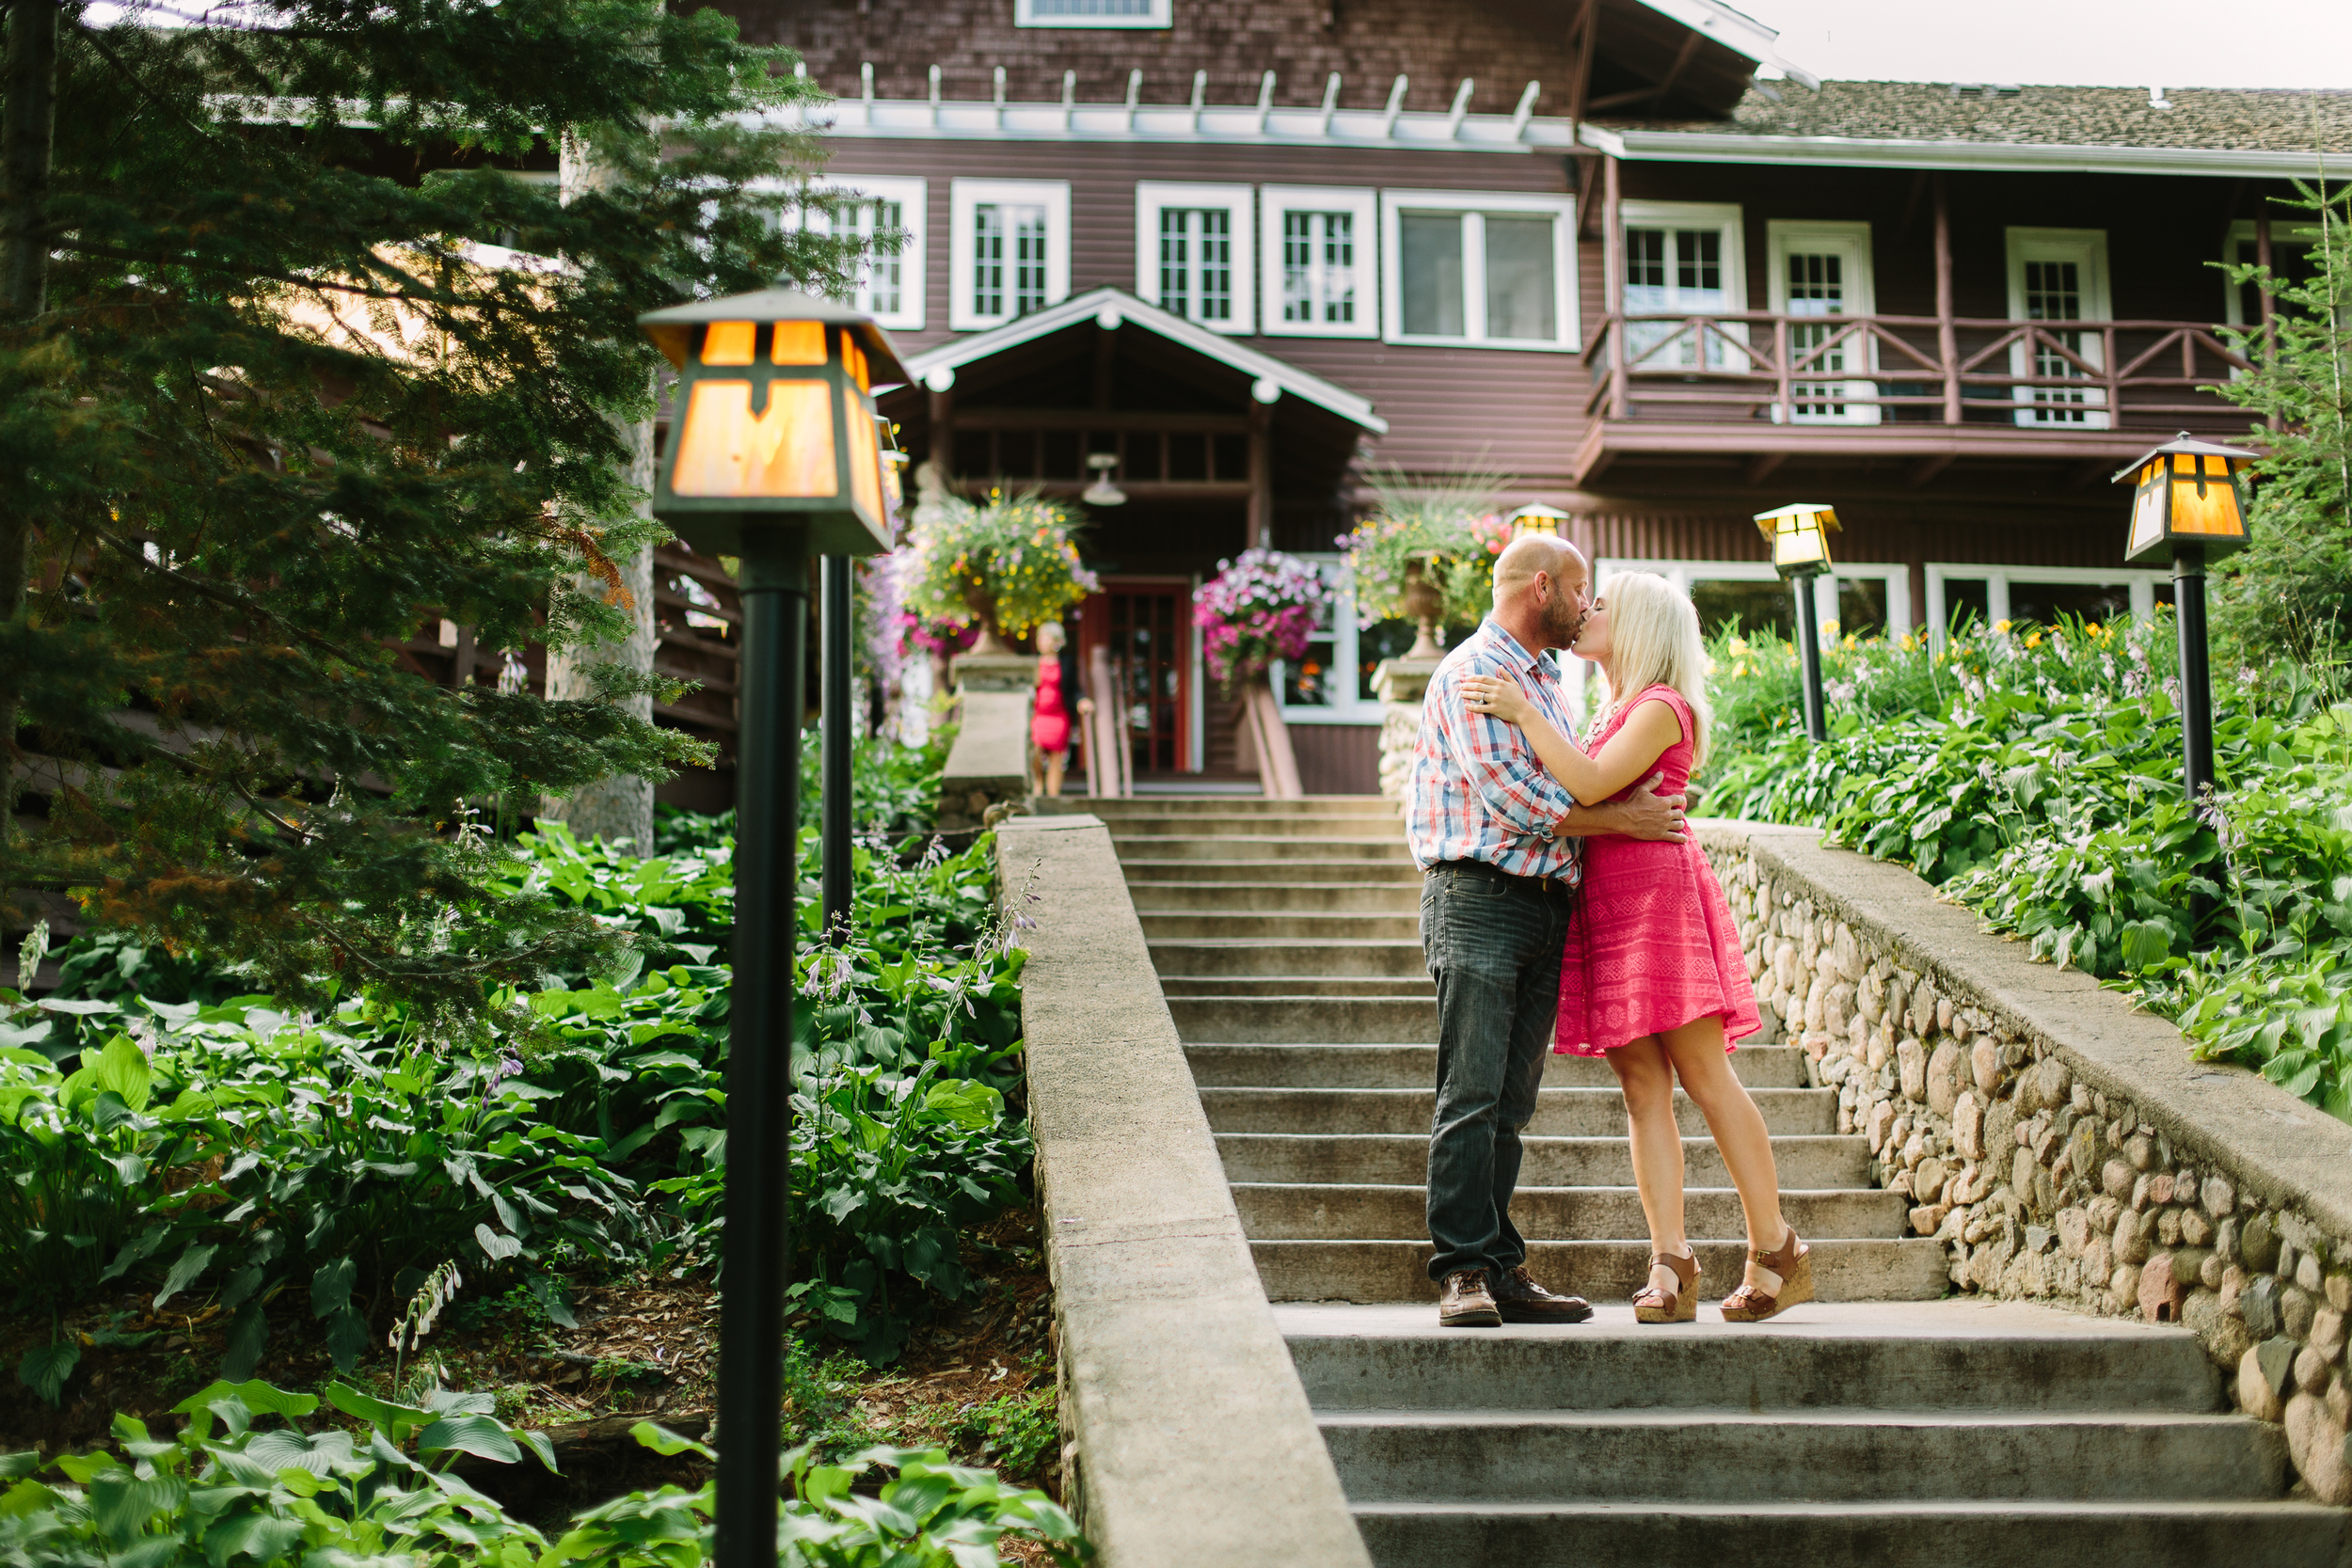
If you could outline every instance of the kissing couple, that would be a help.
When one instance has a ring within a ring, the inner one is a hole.
[[[1707,747],[1706,655],[1696,610],[1683,592],[1651,573],[1613,576],[1605,601],[1591,594],[1588,564],[1565,540],[1534,533],[1510,543],[1495,563],[1492,614],[1447,656],[1427,688],[1408,784],[1408,840],[1424,876],[1419,926],[1439,1012],[1436,1104],[1430,1139],[1427,1211],[1443,1326],[1583,1322],[1593,1314],[1585,1300],[1546,1290],[1526,1268],[1527,1245],[1509,1215],[1548,1050],[1606,1058],[1624,1093],[1636,1185],[1651,1237],[1650,1274],[1633,1304],[1639,1323],[1692,1322],[1700,1269],[1685,1232],[1683,1152],[1674,1100],[1677,1081],[1704,1116],[1740,1195],[1749,1244],[1744,1282],[1720,1305],[1725,1321],[1760,1322],[1814,1296],[1809,1251],[1782,1218],[1773,1155],[1763,1117],[1730,1066],[1728,1053],[1761,1022],[1727,900],[1684,819],[1685,784]],[[1543,653],[1566,648],[1600,666],[1609,699],[1580,748],[1558,672]]]

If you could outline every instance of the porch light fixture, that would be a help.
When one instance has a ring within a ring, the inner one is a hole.
[[[811,554],[826,558],[823,856],[827,907],[847,911],[849,861],[849,559],[889,549],[893,533],[872,384],[908,379],[885,334],[864,313],[793,291],[771,290],[648,312],[638,323],[679,372],[669,438],[654,488],[653,512],[701,555],[737,555],[742,610],[732,1000],[733,1039],[725,1079],[731,1115],[724,1193],[726,1289],[721,1307],[715,1560],[723,1568],[773,1568],[788,1239],[787,1184],[789,1131],[800,728]]]
[[[2254,457],[2242,449],[2198,441],[2185,432],[2156,447],[2113,476],[2114,483],[2134,482],[2136,487],[2126,555],[2132,562],[2169,560],[2173,569],[2185,795],[2195,809],[2214,785],[2211,698],[2204,570],[2208,560],[2242,548],[2250,541],[2243,474]],[[2191,905],[2192,938],[2209,911],[2209,901],[2198,896]]]
[[[1509,538],[1514,540],[1531,534],[1542,534],[1557,538],[1564,536],[1564,527],[1570,520],[1567,514],[1544,502],[1534,502],[1521,508],[1508,517]]]
[[[1113,452],[1091,452],[1086,459],[1086,467],[1095,474],[1093,481],[1081,495],[1081,501],[1093,506],[1114,506],[1123,504],[1130,499],[1112,481],[1110,472],[1119,466],[1120,458]]]
[[[1812,580],[1832,569],[1829,535],[1841,528],[1832,507],[1815,503],[1794,503],[1754,516],[1770,549],[1774,569],[1794,590],[1797,639],[1804,677],[1802,685],[1804,721],[1808,736],[1817,744],[1828,739],[1820,665],[1821,650]]]

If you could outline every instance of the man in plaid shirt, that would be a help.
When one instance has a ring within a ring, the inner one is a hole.
[[[1459,686],[1471,673],[1515,677],[1564,735],[1575,734],[1559,676],[1544,652],[1572,646],[1591,608],[1589,569],[1579,552],[1559,538],[1534,533],[1513,542],[1496,562],[1493,614],[1447,657],[1428,685],[1407,790],[1408,842],[1425,875],[1420,915],[1426,964],[1438,990],[1439,1041],[1427,1192],[1432,1278],[1440,1283],[1439,1323],[1449,1326],[1491,1326],[1505,1321],[1571,1323],[1591,1317],[1586,1302],[1545,1290],[1525,1268],[1527,1246],[1507,1212],[1522,1160],[1521,1132],[1532,1118],[1555,1019],[1563,947],[1581,880],[1580,838],[1611,832],[1653,840],[1682,837],[1684,797],[1656,797],[1656,775],[1624,802],[1580,804],[1545,769],[1518,726],[1467,709]]]

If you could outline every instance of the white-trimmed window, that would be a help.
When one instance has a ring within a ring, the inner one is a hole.
[[[2102,323],[2110,320],[2105,230],[2011,228],[2006,231],[2010,320],[2014,321]],[[2068,326],[2046,330],[2045,338],[2016,344],[2011,351],[2011,373],[2092,382],[2104,366],[2103,334]],[[2015,387],[2016,424],[2030,428],[2107,429],[2109,424],[2103,387]]]
[[[1333,594],[1320,613],[1305,652],[1297,661],[1276,661],[1270,674],[1285,721],[1294,723],[1378,723],[1385,710],[1382,702],[1369,690],[1356,606],[1338,555],[1308,554],[1301,557],[1314,564]]]
[[[1542,350],[1573,350],[1581,346],[1576,306],[1573,198],[1538,195],[1383,190],[1383,335],[1391,341]]]
[[[1715,316],[1747,309],[1742,211],[1737,204],[1629,201],[1622,204],[1623,309],[1629,315]],[[1636,370],[1700,365],[1702,331],[1680,322],[1649,322],[1628,325],[1627,354]],[[1705,364],[1717,368],[1745,369],[1747,357],[1734,345],[1747,341],[1745,325],[1736,324],[1703,332]]]
[[[921,330],[925,325],[928,183],[923,178],[839,174],[812,182],[812,192],[825,195],[825,203],[786,213],[786,226],[826,234],[854,233],[873,243],[867,260],[845,302],[873,315],[880,325],[896,330]]]
[[[1375,258],[1378,226],[1376,191],[1367,188],[1326,188],[1270,185],[1261,191],[1263,216],[1263,272],[1265,283],[1262,331],[1271,336],[1376,337],[1379,332]]]
[[[1768,225],[1769,294],[1772,312],[1804,319],[1790,322],[1788,348],[1792,365],[1804,361],[1805,379],[1793,383],[1788,407],[1776,409],[1775,419],[1793,423],[1876,424],[1882,417],[1874,380],[1836,380],[1836,372],[1868,373],[1875,369],[1874,344],[1866,327],[1838,339],[1838,318],[1875,314],[1870,227],[1867,222],[1772,222]]]
[[[1784,636],[1794,634],[1795,606],[1791,590],[1768,562],[1601,559],[1596,569],[1597,591],[1605,597],[1609,578],[1625,571],[1645,571],[1664,577],[1692,596],[1706,633],[1711,637],[1724,623],[1735,623],[1742,632],[1772,626]],[[1815,618],[1823,637],[1899,635],[1915,626],[1907,566],[1902,563],[1837,562],[1831,572],[1813,578]]]
[[[1167,28],[1172,25],[1172,0],[1017,0],[1015,23],[1017,26],[1047,28]]]
[[[981,330],[1000,325],[1059,302],[1069,293],[1070,193],[1067,182],[956,180],[951,184],[950,290],[949,327],[954,330]]]
[[[1253,205],[1250,186],[1139,182],[1136,186],[1136,293],[1142,299],[1222,334],[1248,335],[1253,331]]]
[[[2088,568],[1945,562],[1928,562],[1925,567],[1929,633],[1939,647],[1953,621],[1965,613],[1985,626],[2021,622],[2048,623],[2059,613],[2098,621],[2126,610],[2137,618],[2149,615],[2158,602],[2171,602],[2171,578],[2169,571],[2127,568]]]

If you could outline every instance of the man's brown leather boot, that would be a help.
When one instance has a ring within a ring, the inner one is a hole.
[[[1594,1310],[1583,1298],[1554,1293],[1536,1282],[1523,1264],[1498,1279],[1490,1292],[1503,1322],[1525,1323],[1574,1323],[1591,1319]]]
[[[1503,1320],[1489,1288],[1487,1272],[1482,1269],[1465,1269],[1447,1274],[1442,1280],[1438,1315],[1440,1325],[1449,1327],[1499,1326]]]

